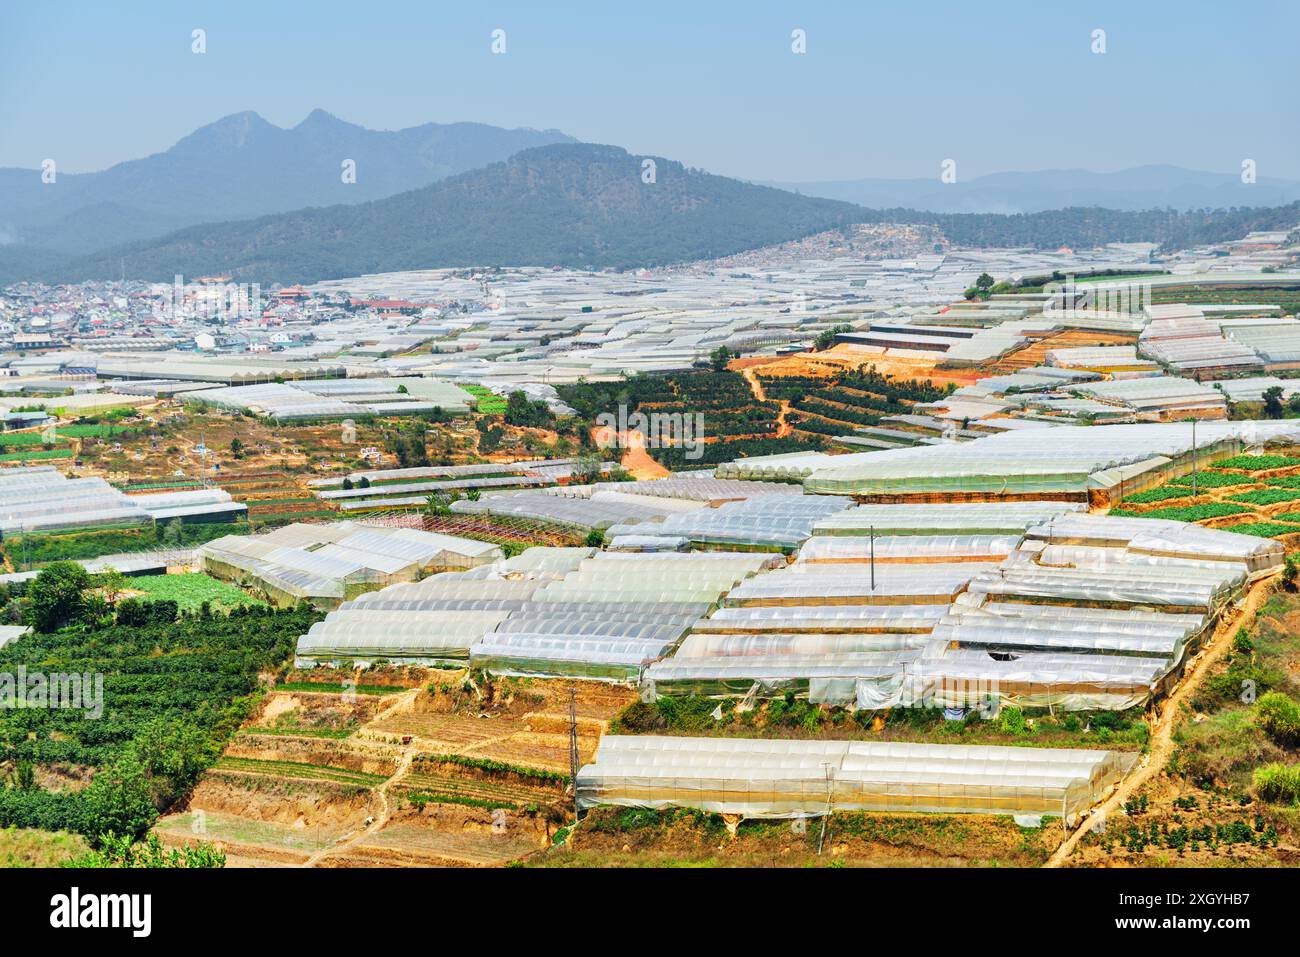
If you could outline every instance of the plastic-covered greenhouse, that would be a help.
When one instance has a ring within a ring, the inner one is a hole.
[[[779,559],[762,555],[719,553],[652,555],[597,553],[589,548],[539,548],[462,573],[438,574],[417,583],[398,584],[345,603],[299,641],[298,658],[303,665],[325,660],[382,658],[421,662],[470,657],[473,664],[502,674],[571,675],[601,679],[629,680],[638,676],[646,663],[669,652],[695,621],[708,612],[732,585]]]
[[[803,482],[809,492],[855,495],[961,493],[1086,496],[1090,489],[1106,489],[1125,480],[1125,476],[1101,474],[1125,466],[1141,466],[1138,475],[1126,476],[1130,485],[1144,473],[1164,474],[1189,470],[1193,439],[1191,424],[1171,423],[1012,431],[964,443],[864,453],[820,463]],[[1203,460],[1213,455],[1229,455],[1249,445],[1273,441],[1300,442],[1300,427],[1284,421],[1199,422],[1195,445]]]
[[[799,563],[906,563],[963,562],[967,561],[996,562],[1003,560],[1018,546],[1022,536],[1016,535],[892,535],[870,539],[866,536],[830,535],[814,536],[804,543],[797,556]]]
[[[937,812],[1060,816],[1070,821],[1104,797],[1136,760],[1137,755],[1095,750],[880,743],[605,735],[592,762],[581,769],[576,782],[579,808],[609,805],[656,808],[677,806],[751,818],[816,816],[831,811]]]
[[[295,604],[302,599],[326,607],[337,606],[341,601],[392,583],[413,580],[426,573],[451,568],[469,568],[501,558],[500,547],[491,544],[406,528],[373,528],[345,522],[325,525],[293,524],[258,536],[227,536],[210,542],[199,548],[198,557],[205,572],[261,590],[277,604]]]
[[[769,549],[794,549],[811,536],[814,523],[852,506],[851,499],[834,496],[771,495],[723,504],[715,508],[698,508],[688,512],[670,515],[652,527],[656,536],[683,537],[696,544]],[[612,536],[645,533],[646,525],[613,525],[607,532]]]
[[[1087,505],[1075,502],[1030,501],[1016,502],[914,504],[866,504],[833,514],[818,521],[813,528],[813,536],[868,536],[874,530],[875,536],[982,535],[1015,535],[1018,539],[1028,527],[1046,522],[1066,513],[1084,511]]]
[[[156,521],[210,519],[231,520],[248,511],[246,506],[232,501],[229,494],[219,489],[173,492],[136,496],[128,496],[99,477],[68,478],[54,467],[0,468],[0,534],[27,533],[65,529],[148,525]]]

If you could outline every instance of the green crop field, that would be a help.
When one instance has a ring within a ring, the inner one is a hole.
[[[15,452],[0,454],[0,462],[8,462],[33,460],[71,458],[74,450],[58,448],[52,449],[39,448],[23,452]]]
[[[206,600],[213,609],[225,610],[239,606],[264,605],[264,603],[231,584],[221,581],[203,573],[184,573],[155,576],[143,576],[131,579],[129,586],[131,590],[143,592],[142,598],[146,600],[175,600],[181,611],[197,610]]]
[[[1254,472],[1294,466],[1300,466],[1300,458],[1281,455],[1274,455],[1266,454],[1258,455],[1242,454],[1218,461],[1213,464],[1216,469],[1233,469]]]
[[[1215,502],[1201,505],[1163,508],[1140,513],[1132,510],[1114,509],[1110,514],[1118,516],[1164,519],[1189,522],[1246,513],[1252,511],[1245,506]]]

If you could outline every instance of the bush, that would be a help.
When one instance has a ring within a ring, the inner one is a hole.
[[[998,719],[998,727],[1002,733],[1010,735],[1023,735],[1028,731],[1023,712],[1018,707],[1008,706],[1001,709]]]
[[[638,734],[642,734],[664,729],[667,725],[656,704],[638,701],[625,708],[619,715],[616,722],[618,731]]]
[[[1257,707],[1257,724],[1274,742],[1282,746],[1288,747],[1300,744],[1300,706],[1294,700],[1279,692],[1270,692],[1259,699]]]
[[[1300,766],[1272,763],[1256,769],[1254,776],[1254,788],[1259,798],[1267,802],[1296,805],[1300,803]]]

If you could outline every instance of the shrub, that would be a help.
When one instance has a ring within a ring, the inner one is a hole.
[[[1253,781],[1255,790],[1260,799],[1273,803],[1300,804],[1300,766],[1283,764],[1274,762],[1256,769]]]
[[[1270,692],[1259,699],[1257,707],[1257,724],[1275,743],[1284,746],[1294,746],[1300,743],[1300,704],[1280,692]]]
[[[1009,706],[1001,709],[998,719],[999,730],[1004,734],[1013,735],[1021,735],[1026,733],[1027,727],[1023,712],[1017,707]]]

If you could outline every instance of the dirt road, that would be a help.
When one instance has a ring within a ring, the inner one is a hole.
[[[1160,703],[1158,717],[1152,727],[1149,750],[1111,796],[1094,810],[1050,857],[1043,866],[1052,868],[1063,866],[1079,842],[1099,821],[1122,813],[1123,803],[1166,768],[1174,748],[1173,733],[1177,724],[1181,706],[1199,688],[1209,671],[1232,647],[1231,635],[1244,623],[1251,621],[1272,590],[1277,576],[1271,576],[1251,586],[1236,614],[1225,615],[1216,629],[1211,642],[1191,664],[1175,691]]]
[[[760,380],[752,368],[747,367],[740,370],[742,375],[750,386],[756,401],[761,402],[767,402],[766,394]],[[779,438],[788,437],[794,430],[787,420],[790,404],[788,400],[779,400],[778,427],[775,437]]]
[[[623,453],[619,464],[636,479],[650,479],[663,478],[670,474],[669,470],[654,460],[646,451],[644,435],[638,430],[630,430],[618,434],[618,443]],[[607,445],[614,434],[613,430],[607,427],[598,427],[592,430],[592,438],[599,445]]]

